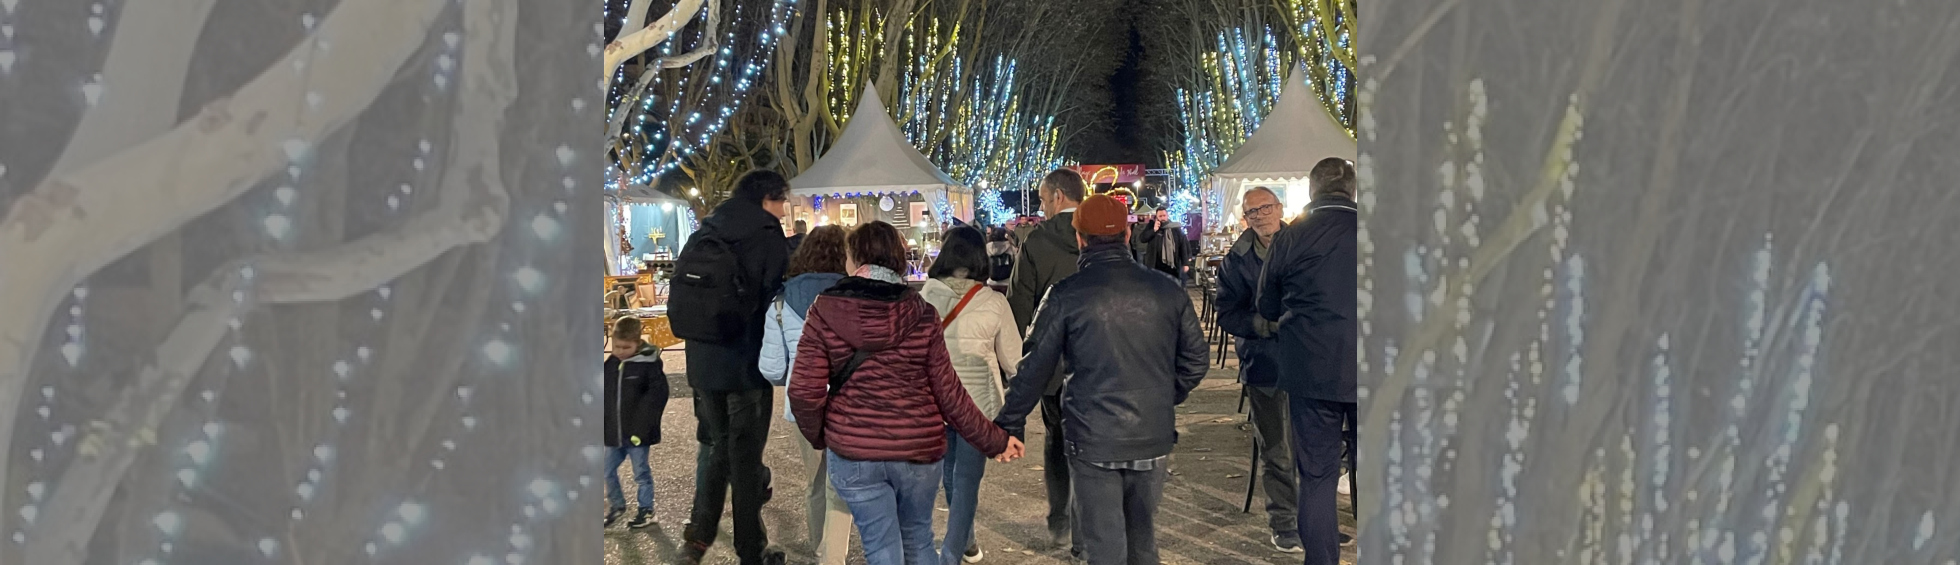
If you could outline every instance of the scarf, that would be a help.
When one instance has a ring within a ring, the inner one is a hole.
[[[891,269],[877,265],[863,265],[858,268],[853,276],[895,284],[905,284],[903,277]]]

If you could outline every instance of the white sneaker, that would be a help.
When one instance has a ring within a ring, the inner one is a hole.
[[[984,551],[975,544],[974,546],[969,548],[962,556],[962,561],[966,563],[980,563],[985,557]]]
[[[1350,495],[1352,490],[1351,483],[1351,477],[1344,472],[1340,477],[1337,486],[1337,492],[1344,496]]]

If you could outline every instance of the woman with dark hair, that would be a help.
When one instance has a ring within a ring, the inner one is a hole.
[[[870,565],[923,564],[936,558],[931,524],[947,446],[948,425],[984,455],[1009,460],[1023,455],[1024,447],[993,424],[968,395],[947,351],[939,314],[899,275],[905,268],[905,243],[892,225],[875,221],[856,228],[848,237],[848,269],[853,274],[822,293],[811,307],[789,386],[789,401],[801,434],[815,447],[828,450],[827,461],[831,484],[850,508]]]
[[[980,231],[964,226],[948,233],[921,293],[925,301],[938,311],[953,367],[976,406],[990,419],[997,415],[1004,401],[1004,388],[1022,354],[1022,339],[1005,296],[985,286],[992,267]],[[978,562],[984,556],[972,534],[980,484],[985,472],[986,456],[960,435],[950,430],[946,434],[949,450],[944,467],[944,484],[950,513],[940,561],[941,565],[954,565],[964,558],[968,563]]]
[[[765,330],[759,368],[765,378],[778,387],[785,387],[796,359],[797,347],[803,333],[804,321],[811,306],[819,294],[845,277],[847,257],[847,232],[840,226],[820,226],[808,234],[791,256],[787,279],[779,298],[770,306],[765,319]],[[805,469],[810,471],[807,519],[811,542],[815,545],[819,565],[843,565],[847,556],[851,523],[848,507],[830,485],[824,462],[824,451],[807,443],[802,451]],[[787,420],[795,422],[785,395],[784,413]]]
[[[986,247],[987,255],[990,261],[991,272],[989,278],[993,281],[1005,282],[1009,280],[1014,264],[1014,259],[1018,254],[1018,249],[1009,236],[1009,230],[1004,227],[995,227],[990,230]]]

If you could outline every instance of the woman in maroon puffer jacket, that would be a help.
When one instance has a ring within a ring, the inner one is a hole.
[[[833,486],[852,511],[870,565],[929,563],[939,558],[933,546],[932,520],[949,425],[987,456],[1006,460],[1021,456],[1023,447],[990,421],[972,402],[950,361],[938,315],[897,273],[904,268],[905,246],[895,227],[872,221],[849,234],[849,267],[854,274],[822,293],[811,307],[800,342],[788,397],[799,429],[814,447],[827,450],[827,465]],[[834,394],[827,385],[833,368],[844,366],[860,351],[867,352],[858,367]]]

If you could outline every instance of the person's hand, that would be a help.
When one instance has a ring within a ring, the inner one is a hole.
[[[995,458],[996,461],[1003,463],[1011,462],[1025,455],[1025,446],[1021,440],[1016,438],[1009,437],[1007,449]]]

